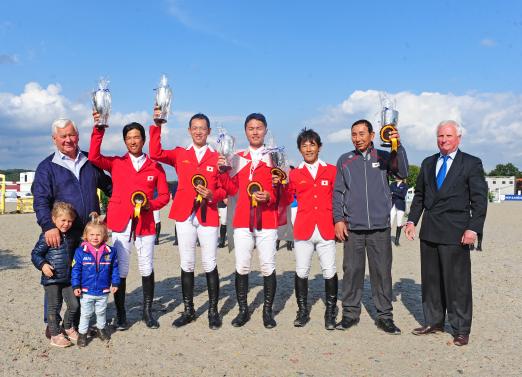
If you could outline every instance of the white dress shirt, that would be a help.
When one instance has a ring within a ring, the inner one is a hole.
[[[73,173],[78,180],[80,179],[80,170],[83,165],[86,161],[87,157],[78,149],[75,159],[71,158],[59,151],[57,152],[60,159],[61,165],[66,168]]]
[[[145,162],[146,160],[146,156],[147,155],[143,154],[138,157],[136,157],[131,154],[129,154],[133,166],[137,172],[139,171]]]
[[[446,162],[447,167],[446,170],[446,176],[447,176],[453,161],[458,150],[455,151],[447,155],[449,156],[449,157]],[[439,157],[437,161],[436,166],[435,177],[437,177],[437,175],[443,163],[443,155],[439,153]]]

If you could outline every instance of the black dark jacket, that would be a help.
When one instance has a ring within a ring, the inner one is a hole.
[[[463,233],[467,230],[472,230],[478,234],[482,233],[487,210],[487,198],[488,188],[485,180],[483,167],[480,159],[459,150],[454,159],[440,190],[437,191],[435,170],[439,153],[425,159],[422,163],[415,189],[415,194],[410,209],[408,220],[416,225],[423,214],[422,224],[419,236],[422,240],[440,244],[456,245],[460,244]]]
[[[392,195],[392,205],[398,210],[405,211],[406,207],[406,198],[409,187],[406,183],[402,182],[398,186],[397,181],[393,181],[390,186],[390,190]]]
[[[31,254],[31,259],[34,266],[39,270],[41,270],[44,264],[48,263],[54,268],[52,277],[48,278],[42,272],[41,283],[43,285],[60,284],[70,284],[72,263],[75,247],[74,239],[69,234],[62,234],[60,246],[56,248],[50,247],[46,244],[44,232],[42,233],[39,238]]]

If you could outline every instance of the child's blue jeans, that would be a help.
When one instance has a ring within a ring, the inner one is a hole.
[[[96,314],[96,325],[99,330],[103,329],[106,325],[106,313],[108,298],[108,294],[97,296],[87,294],[83,294],[80,300],[81,310],[80,320],[78,332],[81,334],[87,334],[89,326],[90,319],[94,312]]]

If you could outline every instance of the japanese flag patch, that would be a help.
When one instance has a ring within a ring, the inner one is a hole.
[[[321,180],[321,185],[324,186],[328,186],[328,180]]]
[[[206,169],[207,171],[212,172],[214,171],[214,167],[212,166],[207,166]]]

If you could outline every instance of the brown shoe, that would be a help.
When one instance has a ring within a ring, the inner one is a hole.
[[[56,347],[63,348],[71,346],[73,344],[62,334],[58,334],[60,335],[52,336],[51,337],[51,345]]]
[[[433,326],[425,326],[417,328],[416,327],[413,331],[412,329],[412,334],[417,335],[424,335],[433,334],[439,332],[444,332],[443,326],[441,325],[435,325]]]
[[[69,329],[65,329],[65,332],[68,339],[73,342],[77,342],[79,334],[75,329],[76,328],[72,327]]]
[[[456,346],[463,346],[468,344],[469,342],[469,335],[465,335],[461,334],[454,337],[453,342]]]

